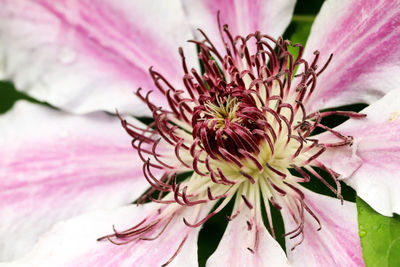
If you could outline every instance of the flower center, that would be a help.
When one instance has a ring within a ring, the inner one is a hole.
[[[202,30],[204,42],[192,41],[201,48],[198,56],[206,72],[200,75],[196,69],[188,70],[182,48],[180,52],[184,71],[183,80],[184,90],[176,89],[159,73],[150,68],[150,73],[157,87],[168,101],[169,109],[160,108],[150,101],[149,94],[142,96],[140,88],[136,94],[149,106],[155,121],[145,129],[141,129],[122,120],[123,126],[134,139],[132,144],[144,162],[143,171],[152,188],[140,201],[147,199],[170,205],[158,214],[155,222],[146,226],[146,231],[135,228],[131,231],[118,232],[106,238],[137,238],[145,234],[158,224],[167,224],[181,206],[194,206],[195,221],[199,213],[199,207],[207,203],[217,204],[217,200],[224,199],[213,212],[195,222],[184,221],[189,227],[197,227],[221,210],[230,200],[235,199],[235,206],[231,220],[244,208],[260,210],[263,200],[272,235],[274,235],[269,203],[278,210],[287,209],[299,226],[288,234],[293,238],[303,234],[304,213],[309,212],[318,223],[318,218],[308,206],[299,183],[309,182],[311,175],[320,180],[342,200],[338,175],[318,161],[318,157],[329,147],[352,145],[352,138],[341,134],[321,124],[321,118],[333,114],[351,117],[363,117],[363,115],[351,112],[318,112],[307,114],[305,107],[316,87],[317,77],[326,67],[330,60],[319,70],[317,66],[319,51],[314,52],[315,57],[310,64],[302,58],[303,47],[280,38],[276,39],[258,32],[244,37],[233,37],[225,24],[221,36],[227,51],[223,57]],[[310,135],[318,127],[335,134],[342,141],[324,145]],[[322,169],[336,183],[336,189],[315,171],[316,167]],[[192,171],[193,175],[182,181],[178,181],[177,174]],[[289,51],[290,46],[299,50],[295,58]],[[155,191],[160,191],[158,197],[154,196]],[[295,76],[295,68],[300,69]]]
[[[228,127],[230,123],[241,123],[242,119],[238,117],[236,113],[239,108],[238,100],[233,97],[229,96],[222,99],[220,97],[216,97],[216,103],[211,101],[207,101],[203,106],[199,106],[200,113],[198,119],[197,117],[196,123],[203,121],[208,121],[207,127],[211,129],[215,127],[218,130]]]

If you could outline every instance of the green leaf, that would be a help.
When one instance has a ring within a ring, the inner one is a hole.
[[[357,197],[358,220],[359,224],[359,235],[360,237],[364,260],[367,267],[391,267],[400,266],[400,215],[394,215],[394,217],[389,217],[383,216],[373,210],[369,205],[364,202],[361,198]]]
[[[314,15],[294,15],[292,19],[292,21],[297,22],[303,22],[301,23],[305,22],[312,23],[314,21],[315,17]]]
[[[4,113],[10,109],[15,102],[16,101],[23,98],[22,94],[16,91],[12,84],[9,82],[0,81],[0,113]]]
[[[290,23],[287,29],[283,35],[284,40],[285,39],[289,39],[293,45],[297,43],[301,44],[304,47],[311,29],[312,24],[314,17],[315,16],[307,16],[307,18],[311,18],[312,19],[302,21],[294,20]],[[289,46],[288,48],[289,52],[293,55],[294,58],[297,58],[299,49],[296,47]],[[297,69],[297,65],[295,71],[296,74]]]
[[[308,20],[310,21],[295,22],[296,31],[295,32],[291,37],[292,42],[300,43],[304,45],[305,45],[306,42],[310,33],[313,22],[313,20]]]
[[[11,109],[15,102],[19,100],[25,100],[30,102],[47,106],[51,108],[55,108],[49,104],[35,99],[22,92],[16,90],[14,86],[11,82],[4,81],[0,81],[0,114],[6,112],[10,109]]]

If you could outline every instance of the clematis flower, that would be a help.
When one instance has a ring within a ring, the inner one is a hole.
[[[197,238],[201,225],[233,200],[234,207],[226,230],[217,249],[207,262],[211,266],[316,266],[322,263],[334,266],[363,266],[357,228],[355,204],[342,199],[339,180],[347,182],[373,207],[384,215],[400,212],[396,191],[400,187],[396,179],[398,168],[399,90],[394,90],[399,83],[399,6],[397,1],[327,1],[316,18],[306,48],[278,38],[289,23],[294,1],[252,1],[239,4],[229,1],[183,1],[184,10],[178,1],[27,1],[2,1],[0,38],[4,77],[12,79],[18,88],[55,106],[75,114],[26,103],[18,103],[12,111],[1,117],[2,167],[0,202],[1,228],[0,250],[5,261],[17,259],[12,265],[57,265],[197,266]],[[286,254],[275,240],[271,208],[281,212],[286,232]],[[319,179],[336,195],[336,199],[310,191],[301,185],[309,180],[311,175]],[[124,135],[117,118],[98,111],[114,112],[115,107],[122,114],[152,115],[155,122],[147,126],[134,119],[120,115],[122,125],[129,135]],[[361,113],[319,110],[358,102],[372,103]],[[322,124],[321,119],[331,115],[347,116],[351,119],[334,129]],[[322,169],[337,186],[333,188],[314,168]],[[138,202],[151,201],[139,206],[128,204],[141,196]],[[55,223],[63,220],[41,237],[34,247],[37,238]],[[194,28],[200,28],[194,39],[187,22]],[[320,135],[310,135],[318,127],[326,131]],[[298,49],[298,57],[289,52],[290,45]],[[205,73],[195,66],[198,58]],[[262,220],[262,208],[267,213],[267,221]],[[138,86],[137,99],[130,94]],[[196,59],[196,44],[201,51]],[[188,172],[186,179],[178,175]],[[150,183],[151,189],[143,194]],[[67,220],[85,212],[89,213]]]

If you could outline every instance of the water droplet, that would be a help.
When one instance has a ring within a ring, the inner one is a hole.
[[[59,59],[61,63],[66,64],[73,63],[75,60],[77,56],[76,52],[70,48],[65,46],[61,48],[59,54]]]
[[[372,230],[379,230],[381,227],[381,225],[376,224],[375,225],[374,224],[372,228],[374,229]]]
[[[366,236],[367,234],[368,233],[364,230],[359,230],[359,235],[361,238]]]
[[[61,130],[59,133],[59,137],[62,139],[66,139],[69,135],[69,132],[66,130]]]
[[[359,233],[358,231],[360,238],[361,236],[361,238],[366,236],[367,235],[367,231],[365,229],[363,225],[359,225]]]

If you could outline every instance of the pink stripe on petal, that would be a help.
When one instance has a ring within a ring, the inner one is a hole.
[[[101,208],[110,208],[130,203],[140,196],[149,187],[141,172],[141,162],[130,144],[130,140],[116,117],[99,113],[82,117],[70,115],[44,107],[20,101],[11,111],[0,117],[0,143],[2,148],[0,152],[0,217],[2,218],[0,226],[0,261],[15,259],[28,251],[40,235],[55,223],[90,210]]]
[[[307,108],[313,111],[325,108],[361,102],[370,103],[381,97],[400,83],[400,51],[399,47],[400,29],[400,1],[371,0],[363,1],[326,1],[315,21],[305,50],[305,58],[312,58],[314,50],[320,50],[322,62],[327,59],[332,52],[334,57],[328,67],[320,77],[315,91]]]
[[[344,175],[344,181],[354,188],[359,196],[363,198],[369,205],[379,212],[387,216],[392,216],[394,212],[400,214],[400,197],[398,193],[400,190],[400,118],[400,90],[393,90],[382,98],[360,112],[368,115],[365,119],[351,119],[338,127],[337,130],[346,135],[354,136],[354,145],[347,150],[336,150],[332,149],[330,153],[335,153],[335,158],[329,162],[324,157],[321,161],[339,172],[347,167],[342,164],[356,157],[360,163],[360,167],[350,175]],[[323,141],[334,138],[330,135],[324,134],[319,137]],[[341,159],[336,162],[335,159]]]
[[[204,39],[197,33],[197,28],[204,30],[217,45],[219,49],[223,48],[217,23],[217,12],[220,11],[221,24],[228,24],[231,31],[234,36],[239,35],[245,36],[256,31],[259,31],[264,34],[268,34],[276,38],[283,34],[291,19],[295,3],[293,0],[284,0],[280,1],[264,0],[245,1],[237,0],[224,0],[220,1],[206,0],[199,1],[195,0],[184,0],[183,3],[189,20],[193,26],[193,28],[199,38]]]
[[[290,263],[294,266],[314,267],[325,266],[345,266],[349,267],[356,266],[364,266],[360,242],[358,234],[357,212],[355,203],[345,201],[342,206],[340,200],[314,193],[306,189],[301,189],[305,194],[305,200],[307,204],[319,219],[321,223],[321,230],[317,231],[319,226],[311,216],[307,213],[305,214],[304,237],[304,241],[293,250],[290,249],[298,242],[297,238],[294,239],[286,238],[286,243],[287,253]],[[282,215],[284,220],[286,233],[291,231],[297,227],[288,211],[283,208]]]
[[[96,241],[99,237],[113,233],[112,226],[117,230],[121,231],[132,227],[164,206],[159,206],[153,203],[139,206],[133,205],[111,210],[104,210],[86,214],[58,224],[50,231],[43,235],[32,251],[19,261],[14,262],[9,266],[17,266],[25,264],[39,266],[160,266],[165,263],[173,256],[183,239],[187,238],[177,255],[168,266],[198,266],[197,253],[197,238],[200,228],[189,228],[183,222],[182,217],[192,218],[193,209],[180,208],[177,214],[167,226],[161,235],[156,240],[144,240],[138,239],[125,245],[115,245],[106,240]],[[163,229],[162,225],[157,225],[145,237],[154,237]],[[208,208],[204,207],[203,211],[208,212]]]
[[[262,222],[256,220],[247,207],[243,207],[238,216],[228,223],[228,225],[216,251],[211,256],[207,262],[207,266],[213,267],[226,266],[234,267],[249,266],[261,267],[262,266],[290,266],[284,252],[277,242],[273,238],[266,229]],[[252,226],[250,230],[247,221],[251,222]]]
[[[151,66],[168,77],[172,83],[182,82],[181,58],[178,53],[178,45],[188,49],[188,58],[195,58],[195,45],[185,43],[191,36],[178,0],[163,2],[152,0],[141,1],[83,0],[57,1],[1,0],[0,21],[0,53],[5,57],[5,78],[12,79],[16,84],[17,88],[25,91],[35,97],[67,110],[80,113],[101,110],[115,112],[116,107],[121,112],[129,112],[139,115],[147,114],[147,108],[133,95],[139,86],[147,91],[156,89],[152,96],[156,103],[164,103],[163,97],[158,93],[148,71]]]

